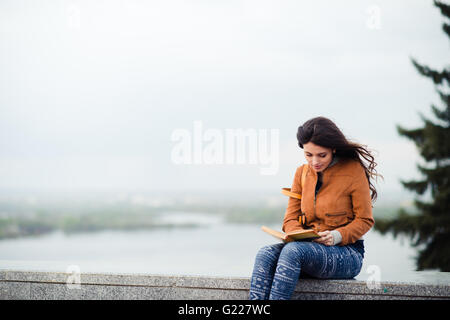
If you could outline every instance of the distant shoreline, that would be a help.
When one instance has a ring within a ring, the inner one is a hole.
[[[163,217],[165,213],[173,212],[190,214],[195,213],[200,213],[206,216],[219,216],[223,218],[224,223],[267,224],[281,224],[285,210],[285,206],[277,207],[258,206],[220,205],[189,205],[167,206],[156,208],[143,205],[115,204],[103,204],[95,205],[75,204],[40,206],[42,205],[29,206],[22,203],[1,203],[0,208],[0,240],[5,239],[42,235],[58,230],[68,234],[80,232],[93,232],[105,230],[142,230],[182,228],[194,228],[202,226],[202,221],[197,221],[180,222],[164,221]],[[393,217],[400,207],[380,207],[373,208],[374,219]]]

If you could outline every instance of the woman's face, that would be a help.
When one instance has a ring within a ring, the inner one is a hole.
[[[331,162],[333,157],[333,153],[335,149],[334,150],[330,148],[322,147],[311,142],[304,144],[303,146],[305,157],[308,163],[316,172],[320,172],[326,169]]]

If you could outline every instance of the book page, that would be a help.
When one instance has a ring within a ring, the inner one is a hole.
[[[262,226],[261,229],[265,232],[279,239],[284,241],[286,238],[286,234],[283,232],[278,231],[265,226]]]

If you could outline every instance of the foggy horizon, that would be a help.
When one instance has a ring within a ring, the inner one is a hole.
[[[336,122],[347,137],[376,150],[377,171],[386,179],[376,184],[380,201],[394,194],[408,194],[399,182],[421,178],[415,166],[423,162],[412,142],[398,135],[394,126],[399,125],[409,129],[422,126],[420,113],[432,119],[430,105],[441,107],[439,97],[430,81],[417,73],[409,58],[434,68],[442,68],[448,59],[448,42],[441,28],[442,17],[431,1],[348,1],[345,6],[338,2],[256,1],[207,2],[199,1],[138,2],[134,1],[47,1],[44,5],[31,1],[2,1],[0,5],[0,66],[2,73],[0,80],[0,192],[42,191],[49,190],[65,192],[122,190],[196,192],[204,189],[220,196],[221,190],[244,190],[269,193],[277,196],[281,187],[290,187],[296,168],[306,162],[296,140],[296,128],[312,117],[325,116]],[[175,143],[170,139],[174,131],[181,129],[192,132],[196,120],[201,120],[206,129],[216,129],[223,133],[228,129],[279,130],[278,172],[262,176],[259,165],[176,165],[170,157]]]

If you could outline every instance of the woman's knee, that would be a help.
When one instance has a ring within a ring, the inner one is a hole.
[[[278,257],[282,249],[283,245],[284,244],[276,244],[272,245],[267,245],[263,247],[258,251],[257,255],[257,259],[262,259],[260,258],[269,259],[278,259]]]
[[[283,249],[282,249],[280,257],[283,256],[284,258],[293,259],[297,260],[302,258],[304,251],[304,243],[302,242],[297,242],[293,241],[288,243],[284,245]]]

